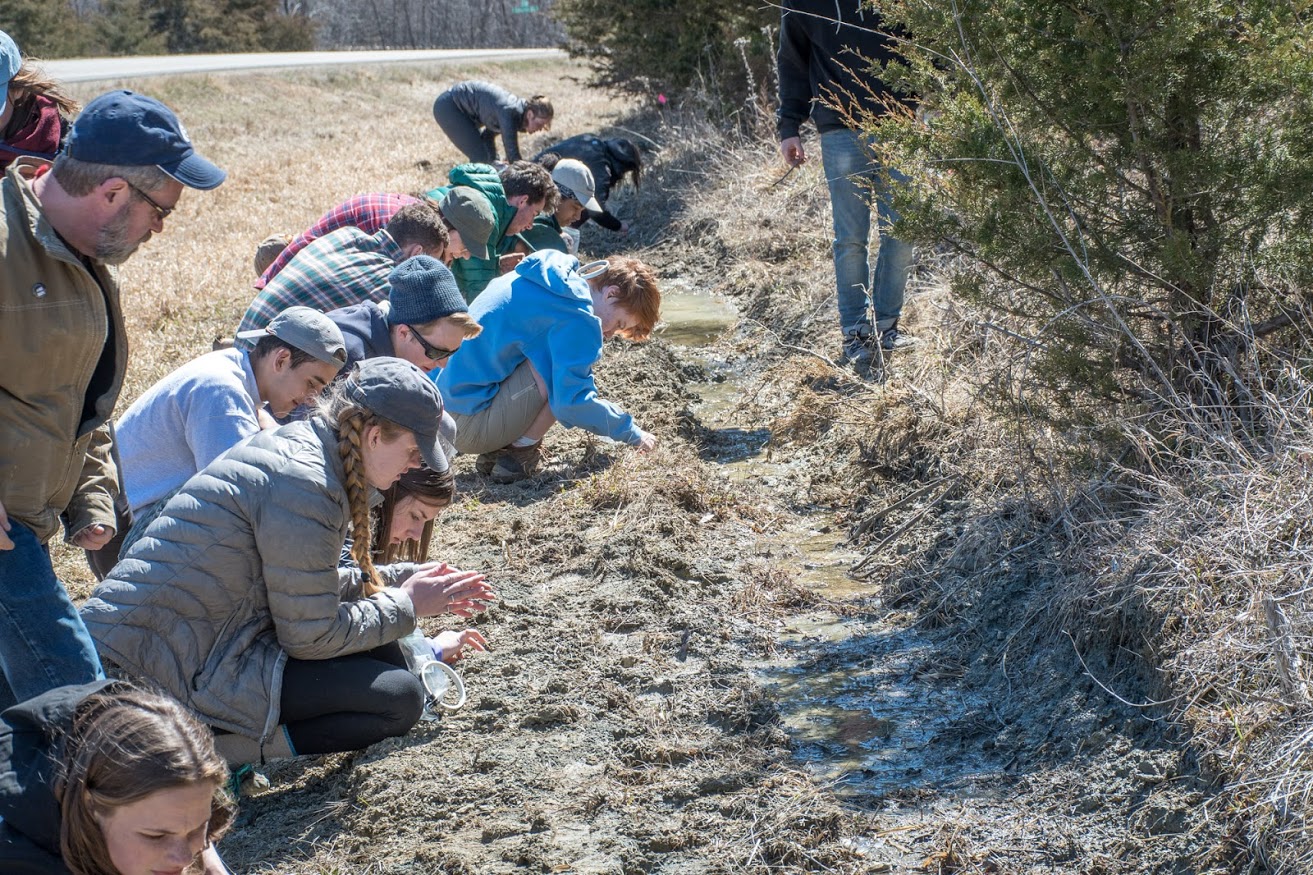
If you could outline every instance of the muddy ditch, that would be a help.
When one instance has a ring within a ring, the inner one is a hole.
[[[598,383],[664,441],[650,459],[559,429],[548,438],[558,462],[529,483],[493,486],[458,459],[460,499],[441,519],[434,554],[462,567],[485,569],[501,589],[502,601],[477,622],[494,649],[461,666],[471,697],[464,710],[356,755],[270,764],[267,788],[249,788],[224,854],[239,871],[330,873],[666,872],[1228,872],[1246,869],[1206,781],[1156,715],[1118,703],[1085,673],[1073,652],[1027,651],[1023,665],[1009,664],[1008,606],[933,623],[890,582],[961,527],[950,501],[924,523],[928,544],[895,552],[890,574],[859,581],[848,574],[865,556],[849,539],[855,519],[849,482],[862,459],[855,442],[782,440],[772,428],[806,392],[856,392],[850,379],[796,379],[799,363],[763,355],[723,302],[690,293],[705,286],[678,276],[668,287],[667,327],[651,345],[611,344]],[[919,485],[893,482],[863,500],[891,503]],[[1087,654],[1091,670],[1127,682],[1126,669]],[[919,507],[914,503],[886,523],[895,527]]]

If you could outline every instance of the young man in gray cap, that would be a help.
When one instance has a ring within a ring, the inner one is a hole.
[[[342,332],[347,348],[347,370],[358,361],[384,356],[399,357],[427,371],[444,366],[465,340],[476,336],[483,330],[471,316],[450,270],[436,259],[421,255],[406,260],[392,270],[388,277],[389,289],[388,300],[380,303],[368,302],[332,311],[327,314]]]
[[[339,328],[325,315],[308,307],[292,307],[278,315],[267,327],[242,336],[256,343],[251,352],[236,348],[207,353],[178,368],[145,391],[117,421],[116,430],[124,490],[134,517],[133,532],[142,528],[154,507],[209,463],[246,438],[316,397],[347,363],[347,348]],[[96,569],[101,577],[108,568]]]
[[[175,114],[157,100],[127,91],[114,91],[90,101],[74,124],[62,154],[52,163],[26,157],[11,164],[0,187],[6,226],[0,246],[0,446],[0,702],[2,708],[60,685],[84,683],[103,677],[99,660],[78,614],[54,573],[46,544],[64,523],[68,540],[81,547],[98,550],[115,535],[118,483],[108,422],[125,377],[127,344],[114,266],[126,261],[139,246],[162,229],[186,187],[209,191],[223,182],[226,173],[197,153]]]
[[[585,215],[585,211],[599,212],[603,209],[596,199],[594,178],[587,165],[575,159],[561,158],[550,151],[540,159],[543,166],[549,170],[558,192],[559,199],[554,213],[542,213],[535,218],[532,227],[518,235],[516,250],[527,254],[545,249],[552,249],[572,255],[577,254],[578,234],[571,226]]]

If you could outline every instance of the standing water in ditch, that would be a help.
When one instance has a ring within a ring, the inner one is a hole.
[[[769,450],[770,435],[745,397],[744,378],[710,347],[736,320],[727,304],[709,296],[678,290],[663,297],[664,339],[706,374],[705,380],[688,386],[701,399],[691,411],[710,437],[704,455],[728,477],[778,494],[777,508],[789,511],[783,526],[770,532],[771,552],[799,588],[815,597],[806,608],[779,621],[775,654],[755,664],[758,678],[774,698],[800,763],[819,781],[844,796],[883,796],[919,787],[968,791],[971,776],[992,770],[985,758],[963,750],[960,745],[931,743],[955,735],[954,727],[988,712],[988,704],[956,689],[961,667],[936,663],[936,644],[919,633],[908,619],[883,606],[875,584],[855,579],[848,572],[863,556],[847,543],[845,527],[827,508],[816,507],[796,486],[797,467],[808,463],[774,461]]]

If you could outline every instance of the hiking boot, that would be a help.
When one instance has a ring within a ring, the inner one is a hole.
[[[875,352],[873,348],[873,337],[869,326],[844,332],[843,357],[845,362],[856,368],[862,368],[869,367],[875,358]]]
[[[500,451],[495,451],[479,454],[476,459],[475,466],[477,473],[486,476],[491,474],[497,461]]]
[[[545,465],[546,458],[541,441],[526,447],[507,446],[499,452],[491,472],[491,479],[496,483],[511,483],[540,473]]]
[[[237,800],[243,795],[243,791],[262,790],[270,788],[270,782],[267,776],[257,771],[252,764],[243,764],[231,768],[227,789],[233,800]]]
[[[916,346],[920,342],[917,338],[900,331],[895,319],[894,323],[880,332],[880,345],[883,351],[890,352]]]

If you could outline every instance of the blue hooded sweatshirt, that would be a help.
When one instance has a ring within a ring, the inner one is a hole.
[[[604,341],[601,322],[593,310],[590,286],[578,275],[579,263],[575,257],[548,249],[528,255],[513,271],[494,280],[470,305],[470,315],[484,328],[480,335],[464,343],[437,380],[448,411],[472,416],[489,405],[506,378],[527,358],[546,381],[549,407],[559,423],[636,446],[642,434],[630,415],[598,396],[592,370],[601,355]]]

